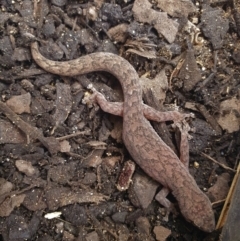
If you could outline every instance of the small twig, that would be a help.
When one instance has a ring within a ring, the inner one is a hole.
[[[199,111],[209,123],[211,126],[215,131],[217,135],[221,135],[222,131],[221,127],[220,126],[217,122],[215,118],[211,115],[204,105],[198,104],[195,105],[196,107]]]
[[[61,141],[72,138],[72,137],[76,137],[80,135],[83,135],[90,134],[90,131],[88,130],[86,131],[78,132],[71,134],[61,137],[55,138],[59,141]]]
[[[7,193],[0,195],[0,205],[9,195],[9,197],[14,195],[18,195],[29,190],[33,188],[37,187],[39,186],[35,184],[31,184],[31,185],[21,190],[17,190]]]
[[[201,155],[207,158],[220,166],[227,170],[231,171],[235,173],[237,171],[233,169],[229,167],[228,167],[225,165],[220,163],[208,155],[202,152],[201,151]]]
[[[95,37],[98,42],[100,42],[100,40],[97,34],[94,30],[83,18],[79,18],[80,22],[88,28]],[[109,38],[110,39],[111,39],[109,35],[106,33],[108,32],[103,29],[104,33],[105,32]]]
[[[237,169],[239,164],[240,152],[240,151],[239,151],[236,157],[234,168],[235,169]]]
[[[203,82],[199,84],[200,85],[196,88],[195,92],[197,92],[201,89],[209,82],[216,76],[216,72],[212,72]]]
[[[226,201],[226,197],[225,199],[219,200],[215,202],[212,202],[212,206],[216,207],[217,206],[221,205]]]
[[[214,66],[213,66],[211,74],[201,83],[199,85],[195,90],[195,92],[197,92],[207,85],[216,75],[217,73],[217,64],[218,56],[217,58],[218,51],[214,51],[213,60],[214,58]]]
[[[238,165],[236,172],[236,174],[235,174],[230,188],[227,195],[226,200],[223,207],[219,218],[217,223],[216,228],[217,229],[221,228],[224,224],[226,220],[226,218],[229,208],[229,206],[233,198],[234,193],[236,189],[236,186],[238,182],[240,170],[240,165]]]
[[[26,134],[27,138],[29,136],[34,139],[38,139],[48,150],[51,154],[55,154],[56,152],[60,150],[60,146],[58,141],[53,137],[46,138],[41,131],[37,128],[32,126],[26,122],[24,121],[14,112],[4,103],[0,101],[0,111],[4,113],[3,114],[7,116],[7,118],[11,120],[14,125],[15,125]]]
[[[73,152],[66,152],[65,154],[71,157],[78,159],[80,159],[80,160],[84,158],[82,155],[77,154]]]

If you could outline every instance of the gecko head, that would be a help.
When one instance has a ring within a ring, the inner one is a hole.
[[[202,193],[201,194],[196,196],[199,197],[194,199],[189,200],[189,205],[185,205],[186,208],[181,209],[183,216],[197,227],[202,230],[206,232],[210,232],[214,231],[215,227],[215,220],[214,213],[212,208],[211,203],[207,196]]]

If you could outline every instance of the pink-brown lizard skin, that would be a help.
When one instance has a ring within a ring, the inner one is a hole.
[[[37,64],[45,70],[58,75],[67,76],[74,76],[91,72],[100,71],[105,71],[110,73],[116,77],[121,84],[124,95],[124,104],[114,103],[107,105],[107,101],[95,90],[97,96],[96,100],[103,110],[114,114],[123,116],[123,140],[125,145],[135,162],[151,177],[163,185],[166,190],[170,190],[177,200],[182,214],[186,219],[191,222],[204,231],[209,232],[213,231],[215,227],[215,222],[214,215],[211,204],[207,196],[200,190],[195,181],[184,164],[179,159],[176,155],[163,141],[154,130],[146,117],[152,120],[162,121],[171,120],[178,120],[182,118],[182,114],[175,111],[171,112],[158,112],[151,108],[143,104],[141,88],[138,75],[133,67],[124,59],[114,54],[101,52],[87,55],[71,61],[63,62],[52,61],[47,59],[41,55],[38,49],[38,45],[36,42],[31,44],[32,55]]]

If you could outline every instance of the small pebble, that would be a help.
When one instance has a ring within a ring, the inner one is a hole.
[[[200,167],[198,166],[200,166],[198,162],[195,161],[194,164],[194,166],[196,169]]]

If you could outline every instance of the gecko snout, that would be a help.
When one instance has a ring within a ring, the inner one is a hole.
[[[210,212],[204,214],[201,218],[202,219],[197,218],[199,219],[194,220],[194,225],[198,227],[200,229],[206,232],[207,232],[211,233],[210,232],[214,231],[215,227],[215,220],[214,215],[212,210],[210,210]]]
[[[192,221],[196,227],[197,226],[200,229],[206,232],[210,232],[214,231],[215,227],[215,219],[214,214],[210,200],[205,195],[201,195],[198,201],[195,201],[192,207],[192,213],[191,217]]]

